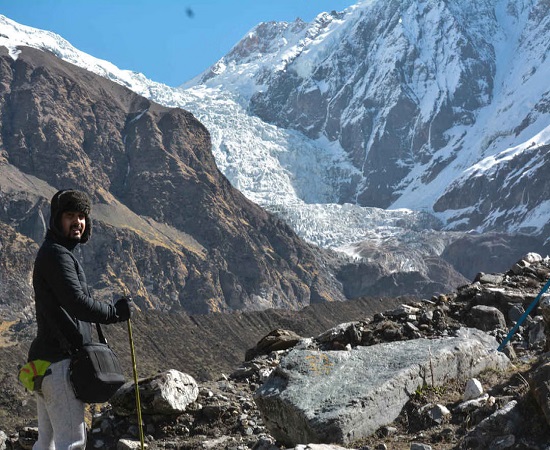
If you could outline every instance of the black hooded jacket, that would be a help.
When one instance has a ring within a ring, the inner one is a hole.
[[[91,322],[108,324],[119,321],[114,306],[106,303],[95,301],[90,294],[82,266],[72,252],[79,242],[64,239],[57,226],[58,220],[63,208],[52,208],[52,216],[50,220],[50,228],[36,258],[33,275],[37,325],[37,335],[30,346],[28,361],[39,359],[55,362],[68,358],[70,349],[91,341]],[[87,216],[87,226],[89,221]]]

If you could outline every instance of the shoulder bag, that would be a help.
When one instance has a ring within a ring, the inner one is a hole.
[[[71,352],[70,374],[70,378],[76,397],[86,403],[102,403],[108,401],[117,390],[126,382],[117,356],[108,344],[104,336],[99,323],[96,324],[99,342],[93,342],[85,344]]]

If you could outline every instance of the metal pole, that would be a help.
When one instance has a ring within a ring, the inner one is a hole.
[[[145,449],[143,428],[142,419],[140,398],[138,381],[138,377],[134,347],[131,322],[128,318],[128,330],[131,352],[135,390],[137,416],[140,438],[141,450]]]
[[[534,308],[538,303],[542,296],[550,286],[550,278],[544,286],[535,299],[528,307],[516,323],[514,327],[510,331],[506,337],[502,342],[496,351],[502,351],[513,336],[519,327],[524,321],[529,314]]]

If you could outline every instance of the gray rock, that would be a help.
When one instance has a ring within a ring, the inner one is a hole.
[[[19,430],[17,444],[24,450],[31,450],[38,438],[38,427],[24,427],[23,429]]]
[[[314,338],[317,342],[321,344],[326,343],[337,341],[341,342],[345,344],[349,343],[356,344],[361,341],[360,325],[359,322],[349,322],[340,324],[326,331]]]
[[[199,390],[197,383],[193,377],[187,374],[172,369],[147,379],[140,380],[139,384],[140,396],[142,411],[147,414],[153,414],[168,415],[179,414],[185,411],[186,407],[197,399]],[[134,383],[125,383],[110,401],[116,414],[123,416],[135,413],[135,387]]]
[[[540,313],[543,317],[546,322],[550,324],[550,295],[546,294],[544,294],[541,299],[538,306],[539,308]]]
[[[484,391],[482,386],[478,379],[473,378],[468,380],[466,384],[465,390],[463,396],[463,400],[466,401],[478,398],[482,395]]]
[[[535,294],[528,294],[523,291],[515,289],[500,287],[484,287],[481,293],[480,302],[489,306],[493,305],[518,304],[528,304],[535,298]]]
[[[529,253],[527,253],[523,258],[522,256],[522,260],[530,264],[535,264],[541,262],[543,259],[541,255],[537,253],[531,252]]]
[[[472,450],[487,450],[494,443],[499,443],[503,436],[507,436],[517,431],[521,425],[521,413],[517,405],[517,401],[513,400],[480,422],[465,438],[461,448]],[[493,447],[496,448],[507,448],[505,447]]]
[[[117,444],[117,450],[136,450],[141,448],[141,443],[142,442],[133,440],[127,439],[120,439]],[[149,446],[145,443],[144,446],[146,448]]]
[[[453,409],[456,411],[462,413],[467,413],[475,410],[480,408],[488,403],[494,404],[495,399],[489,396],[489,394],[484,394],[478,398],[472,399],[461,403]]]
[[[218,446],[226,444],[231,441],[232,441],[232,437],[228,436],[222,436],[220,437],[215,439],[207,440],[203,441],[201,448],[204,449],[213,449],[218,448]]]
[[[415,315],[419,313],[421,309],[406,304],[402,304],[397,308],[391,311],[387,311],[386,314],[387,316],[395,318],[405,318],[411,315]]]
[[[516,442],[516,439],[514,435],[509,435],[501,437],[495,439],[489,446],[489,450],[502,450],[512,448]]]
[[[547,423],[550,424],[550,385],[548,381],[550,378],[550,357],[545,357],[542,363],[532,371],[529,378],[531,390],[534,397],[542,411]]]
[[[265,384],[256,391],[255,400],[263,416],[266,426],[275,438],[286,444],[292,445],[307,443],[331,443],[346,444],[370,435],[382,426],[390,424],[398,415],[411,394],[420,386],[427,384],[441,385],[452,379],[465,380],[488,368],[499,370],[508,366],[510,362],[505,355],[496,351],[498,345],[493,337],[475,329],[461,329],[457,337],[431,340],[427,339],[385,343],[366,347],[358,347],[350,351],[332,351],[328,352],[294,349],[287,355]]]
[[[538,346],[542,348],[546,345],[546,335],[545,331],[546,325],[542,317],[543,316],[536,316],[533,321],[528,328],[528,332],[529,346],[532,348]]]
[[[428,408],[426,412],[429,418],[434,422],[439,424],[443,422],[445,418],[451,414],[447,407],[443,405],[437,404],[438,405],[433,405],[429,408]]]
[[[245,356],[245,360],[248,361],[262,354],[268,354],[273,351],[286,350],[296,345],[302,338],[293,331],[281,329],[275,329],[260,340],[254,348],[247,350]]]
[[[490,274],[480,273],[476,276],[475,281],[479,281],[482,284],[492,284],[499,285],[503,282],[504,278],[505,277],[501,274]]]
[[[476,305],[470,309],[470,316],[468,319],[468,325],[478,328],[484,331],[490,331],[499,328],[506,329],[506,322],[503,313],[498,309],[494,307],[482,305]]]
[[[410,446],[410,450],[432,450],[432,448],[430,445],[421,443],[417,443],[413,442]]]
[[[343,447],[337,445],[315,444],[309,444],[307,445],[298,445],[293,449],[296,450],[349,450],[349,448]]]
[[[6,450],[7,446],[6,441],[7,443],[8,437],[4,432],[0,430],[0,450]]]
[[[521,317],[525,311],[525,310],[521,304],[515,304],[509,309],[508,314],[508,320],[512,323],[514,323],[518,321]]]

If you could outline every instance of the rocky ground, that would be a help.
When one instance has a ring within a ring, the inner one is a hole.
[[[478,377],[484,392],[476,402],[464,404],[465,383],[451,383],[441,387],[419,386],[395,422],[381,428],[372,436],[347,447],[365,450],[398,449],[550,449],[550,428],[544,414],[545,405],[538,388],[541,384],[535,380],[540,366],[550,360],[546,347],[546,327],[541,308],[537,308],[526,319],[505,350],[514,362],[513,368],[505,372],[488,371]],[[321,350],[341,350],[357,345],[372,345],[381,342],[429,337],[434,338],[451,335],[462,326],[475,326],[493,334],[501,343],[511,326],[538,294],[550,274],[550,262],[529,256],[503,274],[479,274],[474,282],[460,288],[454,293],[407,304],[370,318],[344,324],[315,337],[312,341]],[[145,441],[149,449],[178,449],[277,450],[286,448],[271,437],[254,402],[254,392],[278,363],[300,338],[296,333],[285,330],[274,330],[247,353],[246,360],[232,374],[220,376],[218,380],[199,383],[199,396],[184,413],[176,416],[143,416]],[[127,448],[139,448],[139,436],[136,417],[118,417],[108,403],[89,410],[89,449]],[[7,449],[29,448],[36,437],[36,428],[26,427],[6,438]],[[510,405],[516,406],[514,415],[502,414]],[[492,435],[490,444],[485,440],[487,435]],[[305,445],[296,448],[305,449]]]

